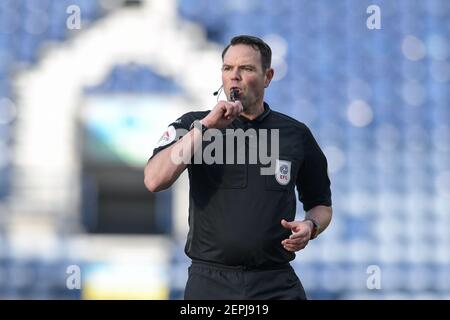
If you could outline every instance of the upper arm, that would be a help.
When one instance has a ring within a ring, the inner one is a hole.
[[[170,152],[169,148],[172,146],[189,131],[188,129],[190,125],[190,114],[186,114],[173,122],[172,122],[164,132],[154,148],[153,153],[144,169],[144,182],[146,186],[150,191],[155,192],[165,189],[172,184],[185,168],[186,167],[180,168],[173,167],[166,170],[168,168],[164,165],[170,158]],[[163,152],[165,150],[168,152]]]
[[[331,198],[330,180],[328,174],[327,160],[325,156],[314,138],[310,130],[305,125],[305,131],[303,137],[303,146],[304,158],[297,177],[296,183],[299,194],[299,199],[303,204],[304,210],[308,211],[312,208],[319,205],[330,207],[332,203]]]
[[[187,113],[182,116],[173,122],[169,124],[167,128],[163,133],[153,150],[153,154],[149,159],[149,161],[157,154],[163,150],[171,146],[184,136],[189,130],[189,128],[193,120],[191,113]]]

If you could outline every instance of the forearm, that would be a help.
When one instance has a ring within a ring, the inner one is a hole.
[[[187,166],[192,156],[201,145],[202,139],[201,131],[195,128],[193,128],[181,139],[171,146],[161,151],[150,160],[146,166],[144,171],[145,177],[144,182],[148,190],[152,192],[157,192],[168,188],[174,183]]]
[[[149,161],[144,171],[145,175],[144,183],[149,191],[154,192],[163,190],[171,186],[185,169],[195,153],[202,145],[202,137],[201,128],[194,127],[176,143],[160,152]],[[243,110],[243,106],[239,101],[235,102],[230,102],[220,101],[207,116],[199,121],[207,128],[217,128],[215,129],[225,128],[235,120]]]
[[[326,229],[330,223],[332,218],[332,207],[325,206],[321,205],[314,207],[308,211],[306,213],[305,219],[309,218],[315,220],[320,226],[320,227],[317,234],[318,235]]]

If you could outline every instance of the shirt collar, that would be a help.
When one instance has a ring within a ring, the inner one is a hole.
[[[263,104],[264,108],[264,111],[256,118],[252,120],[250,120],[242,116],[239,116],[238,119],[242,122],[255,122],[262,123],[266,117],[270,114],[271,110],[269,106],[265,101]]]

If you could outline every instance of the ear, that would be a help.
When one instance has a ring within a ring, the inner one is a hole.
[[[274,70],[273,68],[269,68],[265,70],[264,85],[264,86],[266,89],[269,85],[274,75]]]

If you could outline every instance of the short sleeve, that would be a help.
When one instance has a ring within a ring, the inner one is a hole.
[[[325,156],[313,136],[310,130],[305,125],[305,131],[303,139],[304,160],[299,170],[296,182],[299,195],[299,200],[302,202],[304,210],[307,211],[318,205],[331,206],[332,202],[331,197],[330,180],[328,175],[327,160]]]
[[[191,114],[187,113],[168,125],[167,129],[163,132],[154,149],[152,155],[149,160],[153,158],[156,154],[165,149],[169,147],[184,136],[189,130],[191,124],[193,120]]]

